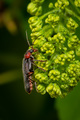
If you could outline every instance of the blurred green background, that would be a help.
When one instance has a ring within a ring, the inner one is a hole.
[[[41,94],[37,93],[35,89],[34,89],[30,95],[26,94],[24,89],[22,71],[22,60],[25,52],[28,48],[28,46],[25,35],[26,28],[28,32],[28,36],[30,40],[30,38],[29,33],[30,35],[30,30],[28,24],[28,18],[31,16],[26,12],[26,8],[30,0],[0,0],[0,120],[32,120],[30,119],[41,120],[45,119],[48,120],[80,120],[80,82],[69,95],[62,99],[61,98],[53,99],[47,94],[43,96]],[[45,8],[43,12],[46,12],[49,1],[50,0],[48,0],[44,2],[44,4]],[[80,28],[78,28],[76,33],[80,39]],[[78,23],[80,22],[78,21],[77,21]]]

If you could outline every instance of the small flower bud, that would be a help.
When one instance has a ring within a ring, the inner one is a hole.
[[[49,3],[49,8],[53,8],[53,6],[54,8],[53,3]]]
[[[76,7],[80,7],[80,0],[75,0],[74,3]]]
[[[59,86],[55,83],[51,83],[47,86],[46,91],[50,94],[51,98],[55,98],[54,97],[56,98],[57,96],[61,96],[61,91]]]
[[[44,85],[40,84],[37,86],[37,91],[43,95],[46,93],[46,90]]]

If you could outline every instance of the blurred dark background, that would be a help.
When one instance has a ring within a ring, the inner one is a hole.
[[[80,82],[69,95],[62,99],[61,98],[55,99],[49,98],[51,97],[47,94],[43,96],[41,94],[37,93],[35,89],[34,89],[30,95],[26,94],[24,89],[22,71],[22,60],[25,52],[28,48],[28,46],[25,35],[26,28],[28,32],[28,36],[30,40],[30,38],[29,33],[30,35],[30,30],[28,24],[28,19],[30,16],[27,12],[26,10],[27,6],[30,1],[31,0],[0,0],[0,120],[32,120],[30,119],[40,120],[44,119],[49,120],[49,119],[56,120],[72,120],[70,119],[76,120],[80,120]],[[47,6],[49,2],[50,1],[46,1],[44,4],[45,8],[44,13],[47,9]],[[80,30],[78,27],[77,33],[80,38]]]

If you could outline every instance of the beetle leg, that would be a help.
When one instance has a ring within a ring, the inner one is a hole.
[[[46,62],[48,60],[34,60],[36,59],[32,60],[35,61]]]
[[[32,71],[27,74],[30,76],[35,72]]]
[[[37,84],[35,81],[34,85],[35,83],[35,87],[38,93]]]
[[[31,55],[30,58],[33,59],[35,58]]]
[[[34,63],[32,61],[33,66],[34,65],[38,68],[44,71],[45,72],[47,71],[45,70],[44,69],[39,67]]]

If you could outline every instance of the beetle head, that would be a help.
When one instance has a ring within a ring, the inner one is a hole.
[[[37,52],[39,50],[32,48],[34,47],[32,47],[31,46],[30,53]]]

